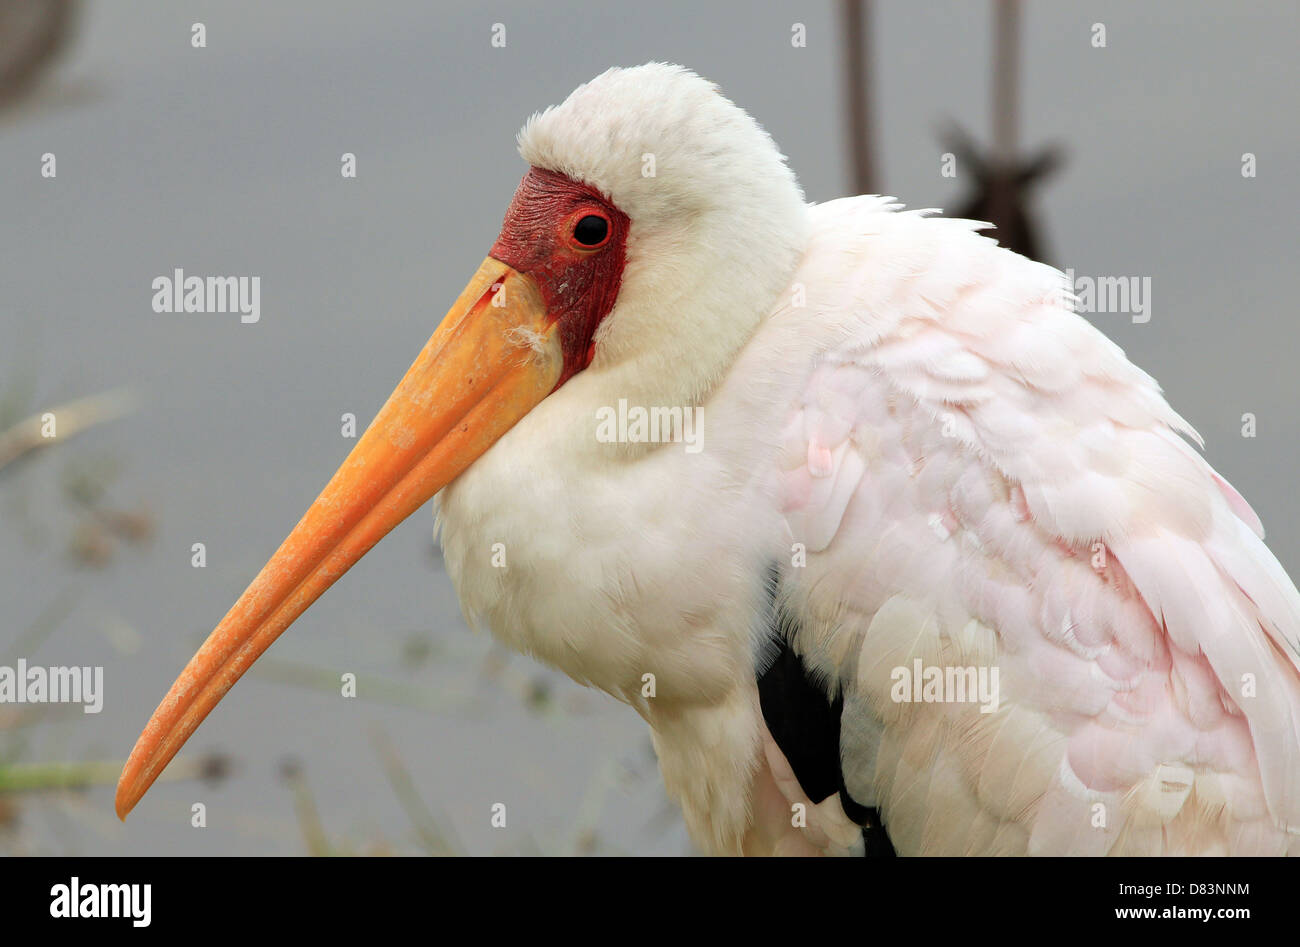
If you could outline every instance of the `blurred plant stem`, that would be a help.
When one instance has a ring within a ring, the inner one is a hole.
[[[338,854],[330,842],[324,828],[314,797],[298,764],[290,763],[283,767],[282,774],[291,789],[295,811],[301,833],[307,845],[309,855],[316,857],[330,857]]]
[[[356,678],[356,694],[362,699],[395,706],[442,712],[455,708],[461,703],[459,698],[434,695],[425,687],[375,676],[358,674]],[[338,695],[341,685],[340,672],[336,669],[324,668],[264,656],[251,669],[250,674],[264,679]]]
[[[122,761],[63,762],[13,764],[0,765],[0,794],[17,793],[34,793],[115,785],[124,765]],[[211,780],[224,774],[225,766],[224,758],[214,754],[185,757],[174,760],[159,778],[158,782],[171,782],[187,780]]]
[[[844,74],[846,125],[848,130],[851,179],[851,194],[875,194],[880,190],[876,180],[877,172],[873,155],[870,41],[871,11],[870,0],[840,0],[841,35],[844,41]]]
[[[97,425],[126,416],[135,409],[135,398],[125,388],[114,390],[76,400],[45,410],[17,423],[0,433],[0,473],[7,466],[38,449],[62,443],[74,436]]]
[[[408,770],[388,739],[380,730],[372,732],[372,740],[393,791],[415,830],[425,852],[433,856],[465,855],[464,847],[452,831],[444,829],[423,800]]]

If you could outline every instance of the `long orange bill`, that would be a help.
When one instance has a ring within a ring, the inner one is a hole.
[[[193,732],[247,669],[314,601],[392,529],[448,484],[555,388],[564,364],[559,341],[535,281],[490,257],[485,260],[359,442],[302,519],[184,669],[149,720],[124,767],[116,792],[116,811],[123,820]]]

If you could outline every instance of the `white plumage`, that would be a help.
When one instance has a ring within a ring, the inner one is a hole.
[[[1300,843],[1300,594],[1262,542],[1255,514],[1180,435],[1200,440],[1121,350],[1068,308],[1062,274],[999,248],[971,223],[901,211],[886,198],[861,197],[808,206],[770,138],[710,84],[681,68],[655,64],[605,73],[529,123],[520,136],[525,160],[597,187],[631,218],[626,269],[616,306],[598,330],[593,364],[539,404],[441,494],[440,521],[446,561],[467,615],[509,644],[629,703],[650,723],[666,783],[699,846],[713,853],[853,851],[860,839],[835,795],[812,806],[765,727],[755,684],[771,644],[768,569],[779,566],[779,596],[800,625],[791,645],[844,707],[841,753],[846,788],[857,802],[878,807],[895,846],[902,854],[1292,853]],[[598,410],[622,400],[649,406],[703,406],[704,447],[600,443],[594,436]],[[999,707],[892,700],[892,673],[920,658],[925,666],[999,668]],[[506,544],[508,568],[492,567],[493,544]],[[809,806],[808,826],[791,825],[797,802]],[[654,674],[655,697],[643,697],[645,675]]]

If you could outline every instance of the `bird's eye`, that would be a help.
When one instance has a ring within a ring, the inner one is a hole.
[[[598,215],[590,214],[580,218],[574,226],[573,237],[576,242],[583,247],[592,248],[602,245],[606,240],[609,234],[609,223],[607,219]]]

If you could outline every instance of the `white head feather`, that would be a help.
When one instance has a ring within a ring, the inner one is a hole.
[[[615,395],[640,404],[693,404],[704,398],[788,285],[808,241],[807,212],[800,186],[771,137],[745,112],[723,96],[716,86],[679,65],[652,63],[633,68],[613,68],[576,89],[564,102],[531,117],[519,134],[519,152],[531,165],[565,174],[602,192],[631,219],[626,263],[617,304],[597,332],[595,361],[583,376],[614,372]]]

